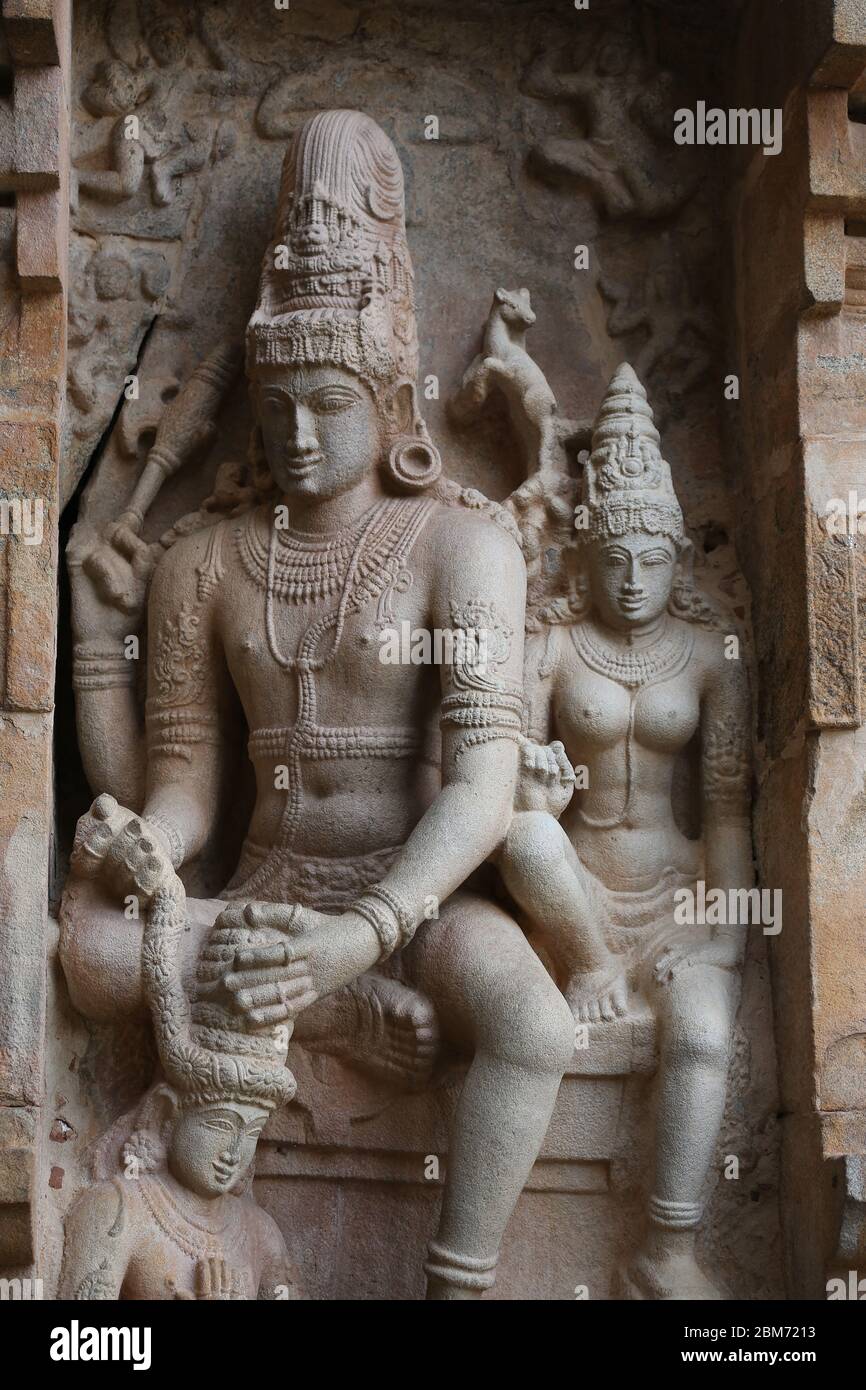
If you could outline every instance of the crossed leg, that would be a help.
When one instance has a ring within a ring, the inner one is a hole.
[[[563,991],[576,1021],[583,1023],[609,1021],[625,1015],[629,1006],[624,963],[607,949],[602,932],[603,915],[593,897],[591,885],[574,848],[560,823],[547,813],[529,812],[516,813],[496,862],[509,892],[526,914],[563,974]]]

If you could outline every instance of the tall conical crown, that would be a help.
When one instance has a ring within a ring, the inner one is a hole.
[[[592,451],[585,467],[582,501],[588,512],[589,526],[582,528],[582,539],[607,538],[639,532],[681,540],[684,535],[683,516],[673,487],[669,465],[661,457],[659,436],[645,390],[631,366],[624,362],[614,373],[596,419],[592,440]]]
[[[248,369],[269,364],[331,363],[347,367],[374,386],[403,379],[415,383],[418,355],[412,267],[405,231],[403,173],[392,141],[371,118],[354,110],[336,110],[319,113],[301,125],[285,156],[273,240],[265,253],[257,305],[247,330]]]

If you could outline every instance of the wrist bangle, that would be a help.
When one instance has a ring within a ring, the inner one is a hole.
[[[352,903],[349,910],[354,911],[368,922],[379,940],[381,949],[380,962],[388,959],[396,949],[403,947],[413,938],[415,926],[414,920],[406,907],[392,891],[375,885],[368,889]]]
[[[73,688],[79,690],[102,689],[135,685],[137,677],[136,663],[125,656],[122,646],[96,643],[79,643],[73,647],[72,678]]]
[[[176,869],[183,863],[185,851],[183,838],[172,823],[158,814],[152,814],[145,817],[146,824],[161,834],[168,844],[172,866]]]
[[[403,947],[409,943],[414,935],[416,924],[412,914],[395,892],[378,883],[366,890],[365,896],[377,899],[388,908],[395,918],[399,936],[399,946]]]

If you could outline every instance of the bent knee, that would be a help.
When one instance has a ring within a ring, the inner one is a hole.
[[[542,875],[550,873],[552,867],[564,860],[568,843],[563,829],[554,817],[544,811],[526,811],[515,814],[505,839],[502,852],[502,866],[506,874],[513,872],[523,880],[532,880]]]
[[[87,912],[70,908],[64,899],[60,914],[59,958],[72,1004],[81,1015],[95,1022],[111,1022],[145,1013],[146,1007],[142,986],[140,961],[142,935],[140,925],[125,920],[119,912]]]
[[[728,1019],[720,1017],[694,1017],[680,1020],[671,1028],[663,1047],[665,1057],[677,1064],[699,1066],[708,1070],[726,1071],[730,1057],[732,1032]]]
[[[530,982],[515,978],[514,989],[500,996],[494,1024],[480,1030],[479,1043],[498,1058],[542,1075],[561,1077],[572,1058],[575,1042],[575,1025],[569,1006],[551,978],[540,968],[540,977]]]

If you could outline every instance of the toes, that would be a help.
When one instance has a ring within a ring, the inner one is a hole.
[[[628,1009],[628,987],[625,978],[621,977],[616,983],[612,992],[612,1001],[615,1009],[620,1016],[626,1013]]]

